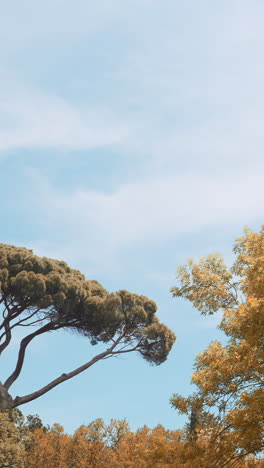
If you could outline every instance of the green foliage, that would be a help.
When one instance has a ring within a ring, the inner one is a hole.
[[[45,432],[46,432],[50,429],[49,426],[44,426],[42,421],[39,416],[39,415],[36,414],[34,415],[29,414],[31,415],[27,415],[25,424],[29,431],[32,432],[36,431],[37,429],[41,429]]]

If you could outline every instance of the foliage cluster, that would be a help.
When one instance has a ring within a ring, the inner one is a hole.
[[[73,435],[65,434],[62,426],[55,424],[51,427],[44,427],[37,416],[29,416],[26,422],[16,410],[11,413],[0,413],[1,437],[4,433],[4,440],[0,438],[1,467],[16,468],[100,468],[108,466],[112,468],[209,468],[222,466],[241,468],[264,468],[264,462],[251,456],[244,459],[236,460],[232,459],[228,464],[224,464],[225,451],[231,449],[227,445],[222,448],[222,452],[211,449],[206,433],[199,437],[199,442],[190,440],[187,430],[170,431],[161,426],[151,429],[145,426],[135,432],[131,431],[126,421],[113,420],[107,425],[99,418],[88,425],[79,427]]]
[[[264,226],[258,234],[246,229],[244,237],[238,238],[234,248],[235,261],[229,269],[219,255],[212,255],[202,259],[196,264],[190,260],[186,266],[178,268],[178,286],[171,289],[174,297],[182,297],[192,302],[194,306],[204,314],[210,314],[220,309],[224,314],[219,328],[226,334],[228,341],[225,346],[218,342],[212,342],[204,352],[197,356],[192,380],[198,391],[187,399],[175,394],[171,400],[172,405],[182,413],[188,414],[192,421],[190,428],[194,438],[199,439],[201,430],[203,439],[205,426],[208,439],[219,450],[227,446],[233,448],[237,461],[249,454],[260,454],[264,449]],[[225,466],[223,461],[218,466]],[[224,448],[227,455],[229,449]]]

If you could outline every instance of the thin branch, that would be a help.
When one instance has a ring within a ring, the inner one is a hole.
[[[0,326],[0,330],[4,328],[5,328],[6,324],[11,321],[11,315],[10,310],[6,303],[6,301],[5,303],[5,307],[2,313],[3,319],[3,320]],[[6,300],[4,298],[3,301],[4,301]]]
[[[11,330],[12,329],[16,326],[19,325],[24,322],[28,320],[38,313],[41,309],[40,306],[38,309],[34,310],[35,311],[26,317],[20,320],[11,326]]]
[[[215,443],[218,438],[221,437],[222,434],[231,427],[231,424],[229,424],[227,425],[218,432],[216,434],[213,438],[213,442]]]
[[[26,327],[27,326],[31,326],[37,323],[43,322],[44,319],[43,318],[35,320],[35,321],[29,323],[23,324],[22,322],[28,321],[27,320],[35,315],[35,313],[34,313],[29,316],[23,319],[18,322],[17,322],[10,327],[10,331],[17,326],[22,326]],[[0,342],[6,334],[4,331],[0,337]]]
[[[5,307],[2,312],[2,316],[4,320],[6,319],[8,315],[8,311],[6,307]],[[6,317],[6,313],[7,311],[7,315]]]
[[[3,336],[1,336],[0,341],[4,336],[6,337],[4,342],[0,345],[0,356],[5,349],[6,349],[10,342],[12,337],[10,325],[11,317],[11,313],[8,305],[7,302],[3,296],[3,301],[5,305],[5,306],[4,312],[7,311],[7,315],[4,319],[1,325],[0,329],[3,328],[5,329]]]
[[[0,346],[0,354],[1,356],[2,352],[6,349],[10,342],[12,337],[11,330],[9,324],[10,322],[8,321],[5,325],[5,332],[3,336],[6,336],[5,340]]]
[[[237,455],[234,459],[232,458],[227,459],[223,465],[220,467],[223,468],[226,466],[229,468],[233,467],[238,462],[244,458],[251,453],[249,452],[248,452],[241,454]],[[230,463],[232,464],[229,464]]]
[[[10,322],[16,318],[25,310],[29,307],[30,303],[24,304],[24,305],[20,307],[16,306],[13,306],[12,309],[5,298],[4,301],[5,307],[8,312],[8,314],[7,316],[2,323],[0,327],[0,329],[4,328],[6,323],[9,322]]]
[[[35,324],[43,322],[46,319],[41,318],[39,319],[38,319],[32,322],[24,324],[16,324],[15,326],[27,327],[30,326],[35,325]],[[11,328],[13,328],[12,326]]]
[[[36,315],[41,309],[42,308],[38,308],[31,314],[23,319],[22,319],[14,324],[10,327],[11,330],[17,326],[30,326],[37,323],[43,322],[46,319],[42,318],[41,318],[29,323],[22,323],[27,321]],[[1,340],[1,336],[0,338]]]
[[[20,344],[20,347],[18,355],[17,363],[14,371],[13,372],[8,378],[4,384],[5,388],[8,390],[18,377],[19,376],[23,366],[25,355],[26,349],[29,344],[35,337],[44,333],[55,329],[55,325],[51,323],[48,323],[34,332],[30,334],[23,338]]]
[[[125,350],[121,350],[123,349],[116,351],[114,351],[110,354],[114,355],[126,353],[134,351],[140,347],[140,343],[139,343],[133,348],[132,348]]]
[[[129,345],[129,343],[124,344],[121,348],[120,347],[118,351],[119,353],[126,349]]]
[[[239,303],[238,298],[238,291],[236,285],[239,283],[229,283],[231,287],[235,292],[235,297],[231,292],[230,294],[234,297],[235,301],[238,304]]]

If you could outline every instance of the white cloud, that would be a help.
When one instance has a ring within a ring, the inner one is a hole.
[[[140,183],[130,184],[119,189],[116,193],[109,195],[94,193],[77,192],[67,202],[68,207],[87,216],[97,228],[108,234],[114,242],[128,243],[132,241],[154,238],[166,238],[181,232],[187,232],[223,222],[240,222],[251,217],[262,216],[256,200],[263,200],[264,190],[262,182],[262,175],[241,175],[237,178],[223,175],[207,177],[197,177],[187,173]]]
[[[261,60],[264,38],[260,19],[264,11],[262,5],[255,1],[223,2],[217,7],[207,0],[198,5],[196,1],[180,2],[170,0],[161,3],[148,0],[132,0],[124,3],[120,0],[101,0],[90,5],[84,0],[66,3],[60,0],[49,0],[41,6],[30,0],[22,3],[17,1],[6,7],[0,19],[2,41],[6,44],[0,55],[2,71],[13,70],[13,83],[8,76],[0,94],[0,106],[3,118],[0,124],[0,150],[13,150],[17,148],[53,148],[82,149],[119,143],[121,152],[149,160],[158,160],[158,171],[166,160],[179,162],[197,159],[205,164],[216,160],[218,164],[250,160],[261,161],[264,143],[261,123],[263,119],[263,100],[262,85],[264,77],[264,68]],[[82,106],[73,99],[62,98],[52,90],[52,82],[67,83],[64,95],[71,89],[83,85]],[[46,75],[51,88],[50,92],[43,91],[43,85]],[[43,67],[44,79],[38,75],[37,66]],[[26,86],[16,86],[22,75]],[[101,76],[108,77],[100,83]],[[12,15],[16,3],[16,15]],[[89,63],[91,56],[97,59]],[[90,101],[96,103],[91,109]],[[80,59],[75,62],[75,53]]]
[[[260,59],[263,46],[263,32],[257,19],[263,9],[256,1],[249,8],[247,2],[223,2],[217,8],[208,1],[204,1],[204,10],[195,2],[169,2],[160,4],[148,1],[129,2],[129,9],[120,1],[102,1],[88,10],[86,2],[80,0],[72,6],[67,5],[61,15],[64,2],[58,0],[52,3],[48,1],[43,8],[44,20],[39,30],[31,20],[29,29],[20,27],[22,46],[13,44],[20,54],[27,40],[30,44],[28,52],[32,60],[40,55],[38,46],[46,57],[56,54],[51,47],[51,40],[63,63],[73,60],[74,52],[89,50],[93,52],[101,65],[92,76],[93,84],[104,72],[108,77],[101,86],[109,86],[105,93],[100,94],[101,89],[96,89],[95,106],[90,107],[91,93],[84,93],[82,103],[41,90],[41,86],[27,84],[19,86],[7,78],[0,94],[0,106],[4,117],[0,123],[0,151],[24,148],[82,149],[115,144],[121,153],[133,155],[133,162],[138,168],[138,181],[134,183],[129,175],[111,194],[95,191],[77,189],[63,196],[47,184],[43,189],[45,193],[40,201],[44,219],[56,228],[61,229],[66,240],[77,234],[82,250],[88,238],[93,248],[89,248],[89,255],[96,257],[100,251],[102,257],[132,243],[167,239],[184,232],[196,232],[203,228],[231,223],[242,225],[261,216],[258,200],[263,199],[262,179],[264,142],[262,129],[264,68]],[[35,2],[27,1],[27,7],[34,18],[39,16]],[[83,79],[88,81],[93,70],[87,66]],[[24,26],[29,24],[29,18],[22,5]],[[74,73],[68,77],[70,85],[76,78]],[[248,18],[248,13],[253,7],[254,11]],[[90,41],[91,34],[96,41]]]
[[[83,109],[54,94],[45,93],[28,86],[16,86],[12,82],[3,86],[0,92],[0,151],[6,151],[23,148],[31,148],[84,149],[119,143],[127,133],[126,125],[117,123],[114,116],[110,112],[98,109]]]
[[[240,230],[245,224],[250,224],[261,219],[262,214],[260,201],[264,199],[264,187],[262,181],[262,174],[254,173],[231,173],[227,175],[222,172],[216,174],[195,176],[190,173],[173,174],[169,177],[128,184],[121,187],[111,194],[92,191],[77,191],[66,194],[60,194],[46,184],[43,195],[39,199],[39,205],[40,215],[45,225],[51,226],[53,231],[62,233],[63,240],[59,245],[70,245],[71,257],[78,257],[78,252],[97,262],[105,261],[114,256],[124,248],[137,244],[142,245],[151,245],[158,241],[165,242],[185,233],[195,234],[205,228],[220,228],[224,226],[238,225]],[[77,239],[72,248],[72,239]]]

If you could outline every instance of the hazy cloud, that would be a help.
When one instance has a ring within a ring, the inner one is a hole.
[[[109,194],[93,191],[78,191],[66,194],[59,193],[46,183],[43,195],[44,204],[39,196],[39,209],[44,223],[51,226],[58,231],[62,228],[65,243],[74,237],[79,240],[75,249],[80,249],[83,254],[88,241],[87,255],[96,258],[114,255],[121,249],[136,244],[143,245],[173,239],[184,233],[196,233],[205,228],[219,228],[223,225],[237,225],[241,228],[246,224],[260,220],[262,215],[259,202],[264,198],[264,188],[262,182],[262,175],[257,173],[231,173],[227,175],[222,172],[216,174],[195,176],[190,173],[175,174],[169,177],[128,184]]]
[[[27,87],[6,85],[0,92],[0,151],[28,148],[83,149],[119,143],[127,132],[126,126],[116,122],[114,116],[109,112],[97,109],[83,109],[64,99],[51,93],[46,93]]]

